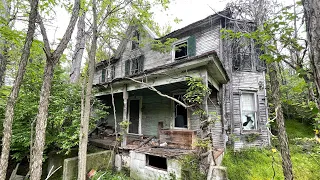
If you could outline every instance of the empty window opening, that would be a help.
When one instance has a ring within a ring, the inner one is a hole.
[[[135,31],[133,35],[132,46],[132,50],[137,49],[139,46],[140,35],[138,31]]]
[[[182,42],[184,43],[176,44],[175,46],[175,50],[174,48],[175,52],[175,59],[181,59],[188,56],[188,52],[187,48],[188,50],[187,46],[187,42]]]
[[[174,106],[175,120],[175,127],[182,128],[188,128],[188,125],[187,120],[188,116],[187,109],[185,108],[181,105],[176,102],[174,102]],[[174,95],[174,98],[178,99],[178,100],[183,102],[183,95]]]
[[[146,164],[149,166],[163,170],[167,170],[167,159],[163,157],[156,156],[150,155],[146,155],[146,162],[147,160]]]
[[[256,102],[255,93],[242,93],[241,98],[241,115],[242,129],[245,130],[253,130],[257,129],[256,109]]]

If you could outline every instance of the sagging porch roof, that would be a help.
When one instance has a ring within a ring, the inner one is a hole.
[[[137,80],[143,80],[151,86],[158,86],[178,82],[185,81],[185,77],[194,77],[199,76],[199,71],[203,70],[208,72],[208,81],[219,91],[219,85],[227,83],[229,79],[228,75],[217,55],[216,51],[211,51],[198,56],[196,56],[177,61],[150,69],[144,71],[140,73],[126,77],[118,78],[112,80],[112,81],[97,85],[95,86],[102,86],[106,89],[95,95],[97,96],[106,95],[111,93],[110,84],[112,84],[113,88],[113,93],[117,93],[122,92],[123,85],[128,85],[127,90],[129,91],[146,88],[148,87],[136,83],[129,79],[130,78]]]

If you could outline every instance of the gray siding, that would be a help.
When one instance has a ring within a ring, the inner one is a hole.
[[[226,114],[232,114],[231,118],[231,125],[233,129],[233,133],[238,141],[239,142],[235,142],[234,146],[235,150],[243,147],[267,145],[269,141],[268,132],[266,127],[267,119],[267,110],[265,89],[259,89],[259,82],[263,84],[265,83],[264,73],[258,72],[233,72],[232,75],[232,83],[229,84],[229,93],[232,93],[232,106],[226,110]],[[249,143],[247,142],[245,137],[249,134],[254,132],[245,132],[241,131],[241,110],[240,105],[241,91],[245,91],[247,90],[252,91],[257,93],[257,117],[258,129],[255,133],[260,133],[259,139],[258,137],[256,141]]]
[[[225,131],[224,133],[223,125],[221,117],[221,107],[218,103],[217,97],[218,95],[216,91],[214,91],[210,94],[209,98],[210,98],[208,101],[208,106],[209,116],[212,116],[212,118],[218,118],[211,127],[212,137],[213,142],[212,143],[214,148],[220,148],[224,147],[225,140],[224,135],[225,137]]]
[[[146,44],[139,49],[131,50],[131,41],[128,41],[125,50],[122,55],[119,61],[115,63],[115,78],[119,78],[124,77],[125,73],[125,61],[139,56],[143,54],[145,56],[144,65],[144,70],[155,68],[158,66],[160,66],[174,62],[173,61],[172,52],[162,53],[155,51],[151,50],[151,45],[148,41],[150,42],[149,38],[152,37],[148,36],[140,40]],[[196,55],[200,55],[207,52],[214,51],[219,52],[219,48],[220,26],[219,24],[215,24],[192,35],[196,36]],[[94,84],[101,83],[101,69],[97,69],[95,73],[94,80]],[[190,35],[186,36],[187,37]],[[185,37],[181,38],[182,39]]]

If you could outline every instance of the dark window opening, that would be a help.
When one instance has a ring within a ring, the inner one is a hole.
[[[174,102],[174,106],[175,110],[174,108],[175,116],[175,127],[184,128],[188,128],[187,118],[188,116],[187,109],[182,106],[176,102]],[[174,98],[178,99],[178,100],[183,102],[183,95],[174,95]]]
[[[181,59],[188,56],[188,51],[187,42],[185,42],[175,45],[175,59]]]
[[[105,80],[106,76],[106,69],[102,69],[101,73],[102,71],[101,76],[101,82],[105,82],[106,78]]]
[[[148,155],[146,155],[146,162],[147,160],[146,164],[149,166],[160,169],[165,170],[167,170],[167,159],[163,157]]]
[[[135,31],[133,35],[132,46],[132,50],[137,49],[139,46],[140,35],[138,31]]]

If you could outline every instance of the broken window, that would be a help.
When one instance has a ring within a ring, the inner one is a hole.
[[[108,66],[108,67],[101,70],[101,82],[112,81],[114,79],[115,75],[115,66],[113,65],[112,65]]]
[[[167,170],[167,159],[163,157],[156,156],[150,155],[146,155],[146,162],[147,166],[149,166],[163,170]]]
[[[175,45],[175,59],[180,59],[184,58],[188,56],[187,46],[187,42],[185,42]]]
[[[144,56],[139,56],[139,57],[128,60],[125,63],[125,73],[126,77],[127,75],[131,75],[139,73],[143,71],[144,63]]]
[[[241,95],[241,116],[242,130],[253,130],[257,129],[257,116],[256,118],[257,113],[256,102],[256,94],[253,92],[243,92]]]
[[[174,102],[174,114],[175,112],[174,126],[178,128],[188,128],[188,114],[187,109],[183,107],[183,106],[176,102]],[[174,95],[174,98],[178,100],[183,102],[183,96],[182,94],[180,95]]]
[[[233,69],[235,71],[252,71],[253,69],[253,63],[251,55],[251,40],[249,39],[241,38],[239,39],[234,39],[233,38],[231,47],[232,51]]]
[[[134,31],[132,42],[132,50],[137,49],[139,46],[140,35],[138,31]]]
[[[180,41],[175,44],[174,43],[173,56],[176,61],[177,60],[192,56],[194,56],[196,53],[196,40],[194,36],[191,36],[185,40]]]

